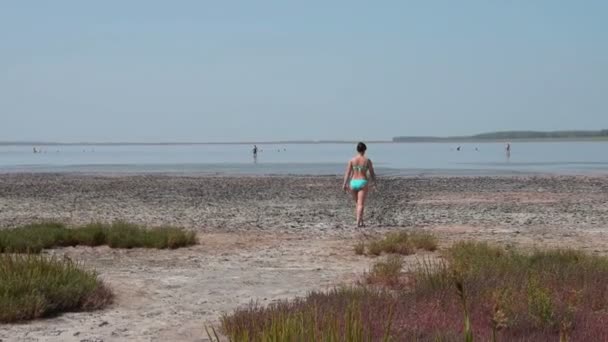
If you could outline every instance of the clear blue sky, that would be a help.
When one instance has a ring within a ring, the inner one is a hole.
[[[608,1],[511,0],[447,1],[134,1],[14,1],[0,2],[0,141],[13,140],[90,141],[211,141],[306,139],[388,139],[397,135],[459,135],[498,130],[530,129],[543,130],[608,128]]]

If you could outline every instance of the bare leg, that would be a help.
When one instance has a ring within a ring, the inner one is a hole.
[[[359,190],[357,194],[358,198],[357,203],[357,210],[356,208],[357,213],[356,218],[357,216],[357,222],[358,226],[363,226],[363,220],[364,208],[368,190],[366,186],[365,188]]]
[[[355,214],[356,216],[357,214],[357,209],[358,195],[358,191],[351,190],[351,192],[353,199],[355,203]],[[357,215],[357,224],[358,226],[359,221]]]

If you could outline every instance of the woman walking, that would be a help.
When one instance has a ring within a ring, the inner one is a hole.
[[[359,142],[356,148],[358,154],[349,161],[345,173],[343,187],[344,192],[350,190],[356,205],[356,217],[357,227],[363,227],[364,223],[363,218],[365,202],[369,188],[368,173],[373,185],[375,185],[376,179],[375,173],[373,168],[372,161],[365,156],[366,150],[367,149],[365,143]]]

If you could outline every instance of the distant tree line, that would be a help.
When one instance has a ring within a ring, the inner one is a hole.
[[[538,138],[584,138],[602,136],[608,130],[594,131],[573,131],[552,131],[548,132],[534,131],[516,131],[496,132],[480,134],[472,136],[472,138],[481,139],[515,139]]]
[[[469,136],[445,137],[431,137],[427,136],[423,137],[407,136],[401,136],[393,138],[393,141],[398,142],[424,142],[447,141],[485,140],[534,139],[568,139],[585,138],[608,137],[608,129],[604,129],[597,131],[568,130],[564,131],[549,131],[545,132],[539,131],[506,131],[485,133]]]

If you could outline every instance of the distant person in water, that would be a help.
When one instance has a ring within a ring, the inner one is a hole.
[[[360,141],[356,146],[357,155],[348,162],[344,177],[343,190],[346,191],[350,191],[356,204],[356,217],[357,227],[363,227],[364,223],[363,219],[365,202],[369,189],[368,172],[372,183],[375,185],[376,177],[373,167],[372,161],[365,156],[366,150],[366,145]]]
[[[458,146],[456,150],[459,151],[461,150],[461,146]]]
[[[252,150],[254,158],[257,157],[258,150],[257,145],[254,145],[253,150]]]

